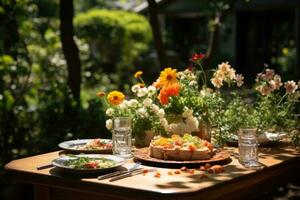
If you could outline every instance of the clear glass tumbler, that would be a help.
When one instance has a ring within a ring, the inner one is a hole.
[[[239,160],[239,161],[244,167],[249,168],[256,168],[261,166],[258,161],[258,143],[256,133],[256,129],[254,128],[241,128],[240,130],[239,128],[238,140]]]
[[[118,155],[125,158],[129,158],[133,155],[131,154],[132,144],[131,142],[132,138],[131,134],[132,132],[132,122],[131,118],[127,117],[119,117],[114,119],[113,120],[113,129],[112,133],[113,149],[113,154]]]

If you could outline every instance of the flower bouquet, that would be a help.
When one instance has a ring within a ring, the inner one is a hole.
[[[234,83],[241,87],[243,76],[235,74],[235,70],[227,63],[220,64],[218,70],[216,70],[211,81],[216,88],[216,90],[207,87],[207,77],[202,65],[203,54],[196,54],[191,58],[192,66],[183,71],[178,72],[177,69],[169,68],[165,68],[155,82],[148,86],[144,82],[142,77],[143,71],[136,72],[134,76],[139,82],[131,87],[132,98],[125,99],[125,95],[119,91],[112,91],[107,96],[107,100],[109,107],[106,111],[106,115],[110,118],[106,122],[106,126],[110,131],[112,128],[112,117],[130,116],[133,120],[133,134],[136,139],[140,139],[145,138],[145,131],[150,130],[154,131],[156,134],[165,135],[177,134],[182,135],[187,133],[199,135],[203,138],[210,140],[209,131],[204,129],[209,128],[213,123],[214,119],[223,107],[224,102],[219,91],[220,87],[225,83],[231,85]],[[105,96],[104,92],[99,92],[97,96]]]
[[[298,85],[293,81],[289,81],[282,85],[280,76],[275,74],[273,70],[267,69],[257,77],[256,91],[259,92],[257,100],[254,100],[252,104],[245,103],[244,99],[238,94],[233,94],[227,91],[221,91],[221,88],[226,85],[230,87],[234,86],[241,87],[244,83],[242,74],[237,74],[228,62],[224,62],[218,65],[217,69],[212,71],[212,77],[209,79],[202,65],[202,60],[205,54],[194,54],[190,60],[192,65],[183,71],[179,71],[173,68],[166,68],[162,71],[156,81],[149,85],[146,84],[142,78],[143,72],[139,71],[134,74],[137,83],[131,87],[132,94],[130,98],[126,97],[121,91],[112,91],[107,96],[108,108],[106,112],[107,117],[106,126],[110,131],[112,128],[112,119],[115,117],[128,116],[132,118],[133,122],[133,135],[137,142],[146,138],[146,132],[150,130],[156,134],[167,136],[174,134],[183,135],[187,133],[199,136],[204,139],[210,140],[210,131],[213,138],[216,143],[223,144],[231,133],[235,133],[238,128],[248,126],[254,126],[262,130],[266,130],[271,128],[282,129],[296,125],[294,115],[295,109],[295,105],[298,101],[299,97]],[[279,90],[282,86],[286,88],[286,93],[282,95]],[[105,96],[105,93],[99,91],[98,96]],[[140,146],[144,146],[148,144],[142,142]]]

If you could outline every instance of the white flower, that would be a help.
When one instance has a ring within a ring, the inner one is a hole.
[[[155,114],[158,114],[159,108],[156,104],[152,104],[152,109]]]
[[[288,81],[284,83],[284,88],[285,88],[287,93],[290,94],[294,93],[298,88],[298,85],[294,82],[296,81]]]
[[[139,108],[137,111],[139,115],[141,118],[145,118],[148,117],[148,114],[146,109],[144,108]]]
[[[128,101],[126,100],[125,100],[119,105],[120,109],[126,109],[128,105]]]
[[[197,82],[194,80],[193,79],[190,83],[189,81],[189,85],[192,86],[197,85]]]
[[[244,81],[244,78],[242,74],[236,74],[236,78],[235,76],[236,82],[238,87],[241,87],[244,83],[243,79]]]
[[[189,74],[187,77],[188,80],[190,81],[194,81],[196,78],[197,77],[193,74]]]
[[[152,99],[148,98],[146,98],[145,100],[144,98],[143,104],[144,106],[149,107],[152,105]]]
[[[141,87],[137,84],[133,86],[132,87],[131,89],[133,93],[139,92],[138,91],[140,88]]]
[[[106,115],[111,117],[113,115],[114,111],[112,108],[108,108],[106,111]]]
[[[112,121],[113,120],[110,119],[106,120],[106,128],[109,130],[113,129],[112,128]]]
[[[199,121],[196,119],[198,118],[192,117],[188,118],[187,117],[186,123],[189,128],[191,132],[199,130],[198,129],[199,125]]]
[[[151,85],[151,86],[148,87],[148,95],[150,96],[154,96],[152,95],[156,94],[156,92],[157,92],[155,87]]]
[[[159,118],[163,118],[165,115],[165,111],[163,109],[159,109],[158,113],[157,114]]]
[[[134,107],[138,105],[138,101],[135,99],[131,99],[128,103],[129,107]]]
[[[138,90],[137,95],[138,97],[142,97],[146,95],[148,92],[147,88],[142,88]]]

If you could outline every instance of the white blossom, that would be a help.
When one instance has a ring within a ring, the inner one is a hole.
[[[165,111],[163,109],[159,109],[158,113],[157,114],[159,118],[163,118],[165,115]]]
[[[152,95],[156,94],[156,88],[155,87],[151,85],[151,86],[148,87],[148,95],[150,96],[154,96]]]
[[[159,108],[156,104],[152,104],[152,109],[155,114],[158,114]]]
[[[140,86],[136,84],[137,85],[132,86],[131,90],[132,90],[133,93],[139,92],[138,91],[140,88]]]
[[[113,115],[114,111],[112,108],[108,108],[106,111],[106,115],[111,117]]]
[[[143,104],[144,106],[149,107],[152,105],[152,99],[148,98],[146,98],[145,100],[144,98]]]
[[[131,99],[128,103],[129,107],[134,107],[138,105],[138,101],[135,99]]]
[[[148,92],[147,88],[142,88],[138,90],[137,95],[138,97],[142,97],[146,95]]]
[[[195,80],[191,80],[193,81],[189,82],[189,86],[193,86],[198,84],[197,83]]]
[[[188,118],[186,119],[186,123],[189,128],[191,132],[196,131],[198,130],[199,124],[199,120],[198,122],[197,118],[193,117]]]
[[[126,109],[128,105],[128,101],[126,100],[125,100],[118,106],[122,109]]]
[[[148,117],[148,114],[146,109],[144,108],[139,108],[137,111],[139,115],[141,118],[145,118]]]
[[[106,120],[106,128],[109,130],[113,129],[112,128],[112,121],[113,120],[110,119]]]

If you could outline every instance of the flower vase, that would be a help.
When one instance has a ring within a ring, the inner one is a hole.
[[[200,121],[199,124],[199,130],[196,135],[197,136],[202,139],[206,140],[210,142],[211,141],[211,137],[210,126],[207,122],[203,121]]]
[[[149,147],[151,141],[155,135],[155,132],[152,130],[146,130],[143,132],[135,135],[135,141],[134,143],[135,147],[139,148],[148,147]]]

